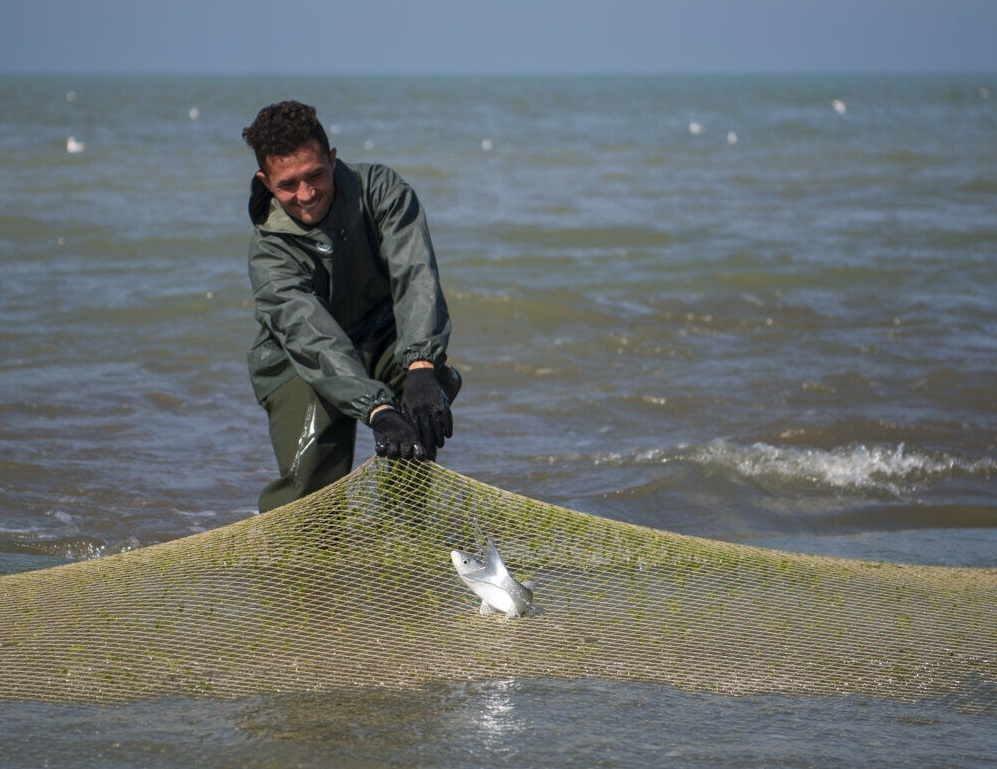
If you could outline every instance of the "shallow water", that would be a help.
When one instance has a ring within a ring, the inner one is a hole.
[[[239,134],[261,105],[291,96],[317,104],[344,161],[386,161],[412,182],[426,205],[454,321],[451,354],[466,380],[455,410],[456,432],[439,461],[489,484],[584,511],[689,534],[836,556],[994,568],[997,550],[994,437],[997,433],[997,144],[997,86],[992,76],[739,78],[111,79],[68,77],[0,78],[0,214],[2,391],[0,397],[0,572],[41,567],[168,540],[251,515],[258,491],[275,473],[263,413],[252,400],[243,357],[255,331],[244,263],[249,230],[244,201],[254,163]],[[294,716],[302,702],[169,701],[106,709],[0,704],[17,765],[84,763],[100,754],[111,765],[226,765],[225,750],[204,749],[217,738],[239,764],[275,765],[286,755],[307,766],[331,755],[356,765],[402,763],[403,748],[424,765],[460,765],[460,745],[520,765],[585,764],[594,752],[610,764],[708,766],[983,765],[984,749],[942,756],[985,739],[980,720],[938,706],[858,700],[696,697],[659,687],[512,681],[389,698],[356,692]],[[492,742],[473,726],[496,697],[509,699],[513,727]],[[69,135],[87,145],[80,154],[66,152]],[[357,462],[372,452],[363,429]],[[406,728],[379,720],[386,707]]]
[[[498,681],[430,687],[413,692],[370,690],[307,696],[265,697],[237,701],[165,700],[115,707],[4,705],[6,729],[0,739],[0,767],[83,766],[123,767],[150,766],[216,767],[465,767],[498,763],[506,767],[823,767],[985,767],[993,765],[993,718],[955,713],[936,703],[905,704],[859,698],[836,699],[766,696],[739,698],[688,694],[647,685],[578,681]],[[48,720],[50,738],[37,733],[40,719]]]

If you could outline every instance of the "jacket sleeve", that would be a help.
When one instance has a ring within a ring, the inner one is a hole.
[[[445,360],[451,329],[450,317],[441,286],[436,259],[425,215],[414,190],[393,171],[383,166],[373,166],[369,171],[370,177],[367,181],[368,199],[378,234],[381,257],[386,265],[390,281],[398,338],[395,357],[405,369],[414,361],[425,360],[438,364]]]
[[[284,350],[298,375],[323,397],[345,414],[367,423],[371,409],[382,404],[394,404],[394,397],[386,385],[370,378],[350,338],[334,319],[322,300],[313,290],[314,268],[282,240],[273,237],[261,238],[253,237],[249,260],[249,271],[254,297],[256,319],[272,336]]]

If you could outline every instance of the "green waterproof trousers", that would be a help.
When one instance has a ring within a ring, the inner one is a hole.
[[[259,509],[261,513],[308,495],[347,475],[353,468],[356,434],[356,420],[345,415],[318,394],[298,376],[279,387],[264,400],[263,404],[268,416],[270,437],[277,460],[280,477],[266,486],[259,497]],[[384,382],[400,399],[407,375],[394,358],[393,344],[374,360],[372,377]],[[437,377],[445,393],[452,402],[460,389],[461,377],[451,365],[437,366]]]

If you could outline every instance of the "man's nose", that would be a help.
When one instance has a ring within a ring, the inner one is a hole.
[[[298,200],[306,201],[315,196],[315,188],[306,182],[302,182],[299,187],[297,193]]]

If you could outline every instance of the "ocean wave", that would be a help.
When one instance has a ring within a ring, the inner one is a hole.
[[[72,562],[96,559],[133,550],[141,546],[139,542],[133,539],[114,544],[110,544],[97,538],[83,535],[48,539],[4,531],[0,531],[0,561],[17,556],[29,559],[36,558],[40,568],[50,564],[46,561]]]
[[[719,470],[756,482],[814,486],[826,489],[866,491],[885,491],[896,494],[936,480],[961,478],[987,482],[997,468],[997,461],[991,458],[968,459],[941,452],[909,449],[904,443],[893,445],[871,445],[857,444],[827,449],[776,446],[761,442],[745,446],[726,440],[714,440],[707,445],[674,449],[654,448],[633,450],[627,453],[607,452],[594,457],[594,464],[613,467],[657,465],[676,462],[696,464],[707,470]]]
[[[826,489],[885,492],[892,495],[899,495],[933,481],[954,478],[971,478],[987,481],[997,467],[997,462],[990,458],[968,459],[947,454],[908,449],[905,444],[869,446],[860,444],[828,449],[782,447],[761,443],[744,446],[719,439],[704,447],[694,448],[681,455],[681,459],[703,465],[732,471],[741,477],[763,483],[769,482],[797,485],[801,483]]]

